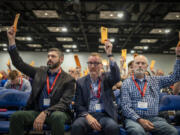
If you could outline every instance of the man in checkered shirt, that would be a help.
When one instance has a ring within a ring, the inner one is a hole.
[[[151,132],[152,134],[159,135],[178,135],[178,131],[171,125],[168,124],[165,120],[165,119],[158,117],[159,103],[159,99],[160,89],[171,85],[180,80],[180,47],[176,47],[176,63],[174,67],[174,73],[168,76],[155,76],[151,77],[145,76],[145,72],[147,69],[148,65],[148,61],[146,57],[142,55],[135,57],[134,62],[134,75],[124,81],[122,86],[121,97],[121,105],[123,113],[126,119],[125,120],[125,128],[127,129],[128,135],[146,135],[146,132]]]

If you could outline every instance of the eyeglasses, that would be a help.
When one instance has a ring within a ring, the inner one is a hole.
[[[92,65],[97,66],[102,63],[98,62],[87,62],[87,64],[91,66]]]
[[[69,70],[68,72],[73,73],[76,71]]]

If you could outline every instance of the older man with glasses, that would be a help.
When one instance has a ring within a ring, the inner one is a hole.
[[[102,60],[99,54],[97,53],[92,53],[89,57],[87,62],[89,71],[89,75],[83,77],[77,81],[76,95],[75,102],[75,109],[78,117],[74,122],[72,126],[72,129],[71,134],[74,135],[85,135],[89,132],[93,130],[100,131],[106,135],[117,135],[119,134],[119,130],[118,125],[116,122],[117,116],[117,112],[115,108],[113,103],[112,92],[112,86],[118,82],[120,81],[120,72],[118,67],[116,63],[113,59],[112,50],[112,45],[109,41],[105,41],[105,50],[110,62],[110,72],[102,74],[101,75],[102,64]]]

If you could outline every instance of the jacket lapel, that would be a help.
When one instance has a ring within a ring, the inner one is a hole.
[[[90,95],[91,88],[90,90],[91,81],[90,76],[91,75],[87,75],[86,79],[85,80],[85,85],[86,89],[85,87],[86,92],[84,92],[88,94],[84,97],[87,99],[89,105]]]

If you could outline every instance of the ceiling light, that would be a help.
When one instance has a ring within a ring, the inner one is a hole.
[[[149,47],[148,46],[144,46],[144,50],[148,50]]]
[[[7,44],[6,43],[2,43],[1,45],[0,43],[0,46],[5,47],[7,47]]]
[[[17,40],[22,41],[32,41],[32,38],[30,37],[16,37]]]
[[[166,34],[170,32],[171,30],[172,29],[167,29],[159,28],[155,28],[151,30],[150,33],[153,34]]]
[[[111,41],[109,42],[115,42],[115,39],[113,38],[108,39]]]
[[[31,37],[27,37],[26,39],[27,41],[31,41],[33,39]]]
[[[118,19],[123,18],[124,14],[122,11],[100,11],[100,19]]]
[[[169,33],[170,31],[170,29],[165,29],[165,33]]]
[[[135,53],[135,51],[133,50],[131,50],[131,53]]]
[[[3,51],[7,51],[7,48],[3,48]]]
[[[63,27],[62,30],[62,32],[67,32],[67,28],[65,27]]]
[[[99,45],[99,48],[102,49],[104,48],[104,45],[102,46],[103,45]]]
[[[175,47],[171,47],[170,50],[175,50],[177,48]]]
[[[1,26],[0,29],[2,31],[6,31],[11,27],[9,26]]]
[[[67,32],[67,28],[65,27],[47,27],[47,29],[51,32]]]
[[[70,52],[70,49],[66,49],[66,52]]]
[[[156,43],[158,40],[159,39],[141,39],[140,43]]]
[[[48,14],[46,11],[44,15],[47,16]]]
[[[27,44],[28,47],[37,48],[41,48],[43,46],[40,44]]]
[[[134,49],[139,50],[143,50],[144,48],[144,46],[134,46]]]
[[[77,45],[72,45],[72,48],[77,48]]]
[[[55,11],[57,10],[33,10],[33,14],[34,13],[36,17],[41,18],[59,18],[59,16],[57,12]]]
[[[180,20],[180,12],[169,12],[164,18],[164,20]]]
[[[70,37],[57,37],[56,40],[62,42],[72,42],[74,40]]]
[[[118,13],[117,17],[118,16],[120,18],[121,18],[125,15],[122,13]]]

